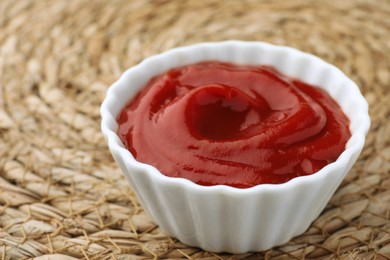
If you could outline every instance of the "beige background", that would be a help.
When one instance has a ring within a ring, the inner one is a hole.
[[[158,259],[171,258],[208,259],[319,259],[345,258],[350,259],[390,259],[390,2],[385,0],[306,1],[302,0],[280,1],[127,1],[82,0],[55,1],[2,0],[0,7],[0,257],[7,259],[33,258],[40,259]],[[264,252],[239,255],[215,254],[188,247],[164,235],[145,215],[132,191],[115,165],[100,132],[99,106],[109,85],[126,69],[148,56],[176,46],[206,41],[216,41],[226,39],[258,40],[295,47],[314,54],[339,67],[358,84],[369,103],[372,126],[362,155],[321,215],[304,234],[283,245]]]

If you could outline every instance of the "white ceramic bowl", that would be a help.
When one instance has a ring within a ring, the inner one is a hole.
[[[139,64],[127,70],[109,89],[101,107],[102,131],[115,160],[126,176],[145,210],[164,231],[188,245],[200,247],[208,251],[237,253],[265,250],[288,241],[293,237],[303,233],[318,216],[356,160],[361,152],[370,123],[368,112],[368,105],[356,85],[337,68],[312,55],[287,47],[282,47],[260,42],[225,41],[227,42],[204,43],[173,49],[146,59]],[[168,177],[162,174],[155,167],[136,161],[130,152],[123,145],[116,133],[118,127],[116,118],[121,109],[138,93],[153,76],[163,73],[173,68],[206,60],[216,60],[241,64],[255,65],[259,64],[273,66],[284,74],[324,89],[336,100],[350,120],[350,128],[352,135],[345,150],[334,163],[328,165],[315,174],[295,178],[283,184],[264,184],[245,189],[240,189],[222,185],[214,186],[201,186],[185,179]]]

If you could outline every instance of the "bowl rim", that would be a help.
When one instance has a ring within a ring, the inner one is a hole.
[[[230,41],[209,42],[205,42],[171,49],[149,57],[145,59],[136,65],[127,69],[121,76],[121,77],[110,86],[100,108],[101,120],[101,129],[109,148],[114,156],[117,155],[124,159],[123,162],[131,166],[131,168],[136,170],[135,174],[145,174],[164,185],[174,186],[193,190],[199,192],[206,193],[221,192],[227,194],[241,195],[251,193],[265,193],[272,192],[276,190],[284,190],[293,188],[302,185],[309,185],[322,180],[329,174],[336,174],[336,172],[346,166],[354,154],[359,154],[364,146],[365,138],[370,126],[370,120],[368,112],[368,104],[361,93],[357,85],[344,74],[340,69],[316,56],[287,46],[283,46],[257,41],[246,41],[228,40]],[[119,86],[126,81],[129,76],[147,68],[149,64],[161,59],[169,58],[169,56],[192,51],[198,48],[214,47],[219,45],[223,46],[240,45],[241,47],[258,45],[267,48],[278,49],[282,51],[292,52],[299,56],[319,62],[333,70],[343,77],[349,88],[356,93],[355,97],[360,104],[359,111],[359,126],[352,132],[348,144],[353,140],[353,144],[346,148],[340,155],[337,160],[327,165],[317,172],[310,175],[296,177],[286,182],[278,184],[261,184],[248,188],[238,188],[226,185],[203,186],[184,178],[170,177],[163,174],[155,167],[151,165],[137,161],[130,152],[126,149],[113,128],[117,128],[116,117],[110,110],[115,103]]]

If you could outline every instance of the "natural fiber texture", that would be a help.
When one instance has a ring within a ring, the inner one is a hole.
[[[303,0],[279,1],[128,1],[49,0],[31,1],[1,0],[0,8],[0,257],[7,259],[35,258],[40,259],[149,259],[153,258],[226,259],[303,259],[334,258],[363,259],[390,259],[390,3],[386,0],[307,1]],[[339,67],[359,85],[369,103],[372,126],[362,155],[321,215],[304,234],[283,245],[264,252],[239,255],[215,254],[186,246],[167,236],[147,217],[111,156],[100,132],[99,106],[109,85],[126,69],[146,57],[173,47],[206,41],[218,41],[227,39],[258,40],[292,46],[319,56]]]

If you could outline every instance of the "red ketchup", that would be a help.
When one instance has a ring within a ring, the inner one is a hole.
[[[350,136],[349,121],[335,101],[323,90],[300,81],[285,76],[271,67],[263,66],[240,66],[228,63],[208,61],[173,69],[152,79],[146,86],[120,113],[117,119],[119,125],[118,134],[121,140],[137,160],[154,166],[167,176],[184,178],[201,185],[227,185],[239,188],[246,188],[261,184],[277,184],[286,182],[296,177],[315,173],[328,164],[335,161],[344,150]]]

